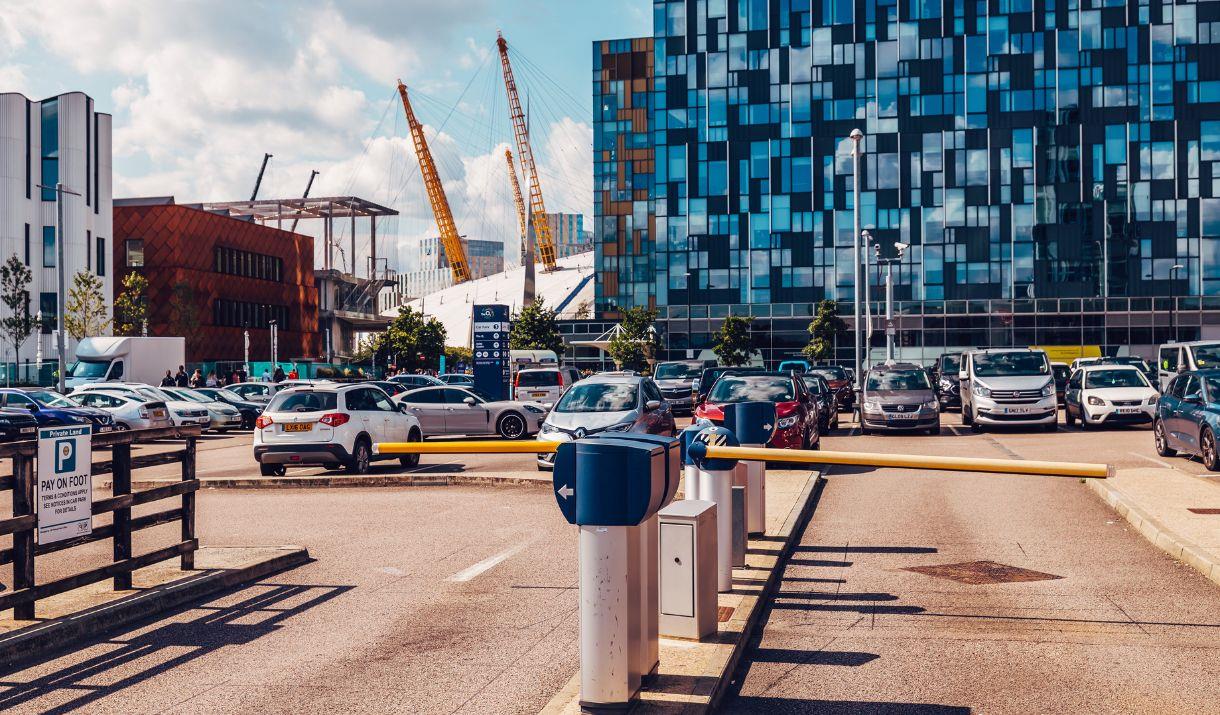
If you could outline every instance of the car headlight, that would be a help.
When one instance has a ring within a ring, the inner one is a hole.
[[[1089,396],[1087,399],[1087,403],[1091,406],[1103,406],[1106,404],[1104,400],[1098,397],[1094,396]]]
[[[797,422],[797,416],[793,415],[794,416],[785,417],[778,420],[776,424],[778,429],[786,429],[795,426]]]
[[[939,404],[937,400],[932,400],[923,404],[923,408],[929,410],[935,411],[939,408]]]
[[[536,414],[545,414],[547,410],[531,405],[524,405],[523,407],[525,411]]]
[[[1158,397],[1157,395],[1153,395],[1147,400],[1147,404],[1150,405],[1156,405],[1158,401]]]
[[[0,426],[11,426],[12,424],[11,420],[10,420],[6,418],[0,418]]]
[[[992,392],[989,388],[980,383],[974,383],[972,386],[972,393],[977,396],[988,398],[991,396]]]
[[[1044,397],[1049,397],[1055,394],[1055,388],[1053,382],[1048,382],[1042,389],[1040,394]]]
[[[864,400],[864,409],[870,411],[881,411],[881,406],[879,401],[869,400]]]
[[[628,421],[613,425],[607,428],[606,431],[613,432],[625,432],[631,429],[634,425],[634,421]]]
[[[540,434],[554,434],[560,432],[557,428],[549,424],[545,423],[540,426]]]
[[[952,383],[946,378],[942,378],[939,382],[939,386],[943,389],[951,389]]]

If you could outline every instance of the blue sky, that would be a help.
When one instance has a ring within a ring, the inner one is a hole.
[[[518,81],[531,102],[531,133],[549,209],[591,214],[591,44],[594,40],[647,35],[651,26],[650,1],[600,2],[593,0],[360,0],[303,4],[230,0],[159,2],[151,0],[5,0],[0,6],[0,91],[20,91],[36,99],[76,89],[94,96],[98,109],[114,114],[115,196],[172,194],[182,201],[248,198],[264,151],[274,154],[260,197],[299,195],[312,168],[322,171],[312,195],[355,193],[390,205],[404,215],[379,231],[411,238],[435,233],[394,87],[399,76],[411,89],[416,113],[430,129],[430,141],[463,234],[512,242],[513,218],[502,149],[512,143],[494,46],[496,30],[502,28],[516,56]]]

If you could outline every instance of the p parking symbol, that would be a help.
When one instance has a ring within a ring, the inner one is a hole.
[[[56,440],[55,447],[55,473],[60,474],[76,471],[76,455],[75,440],[71,439]]]

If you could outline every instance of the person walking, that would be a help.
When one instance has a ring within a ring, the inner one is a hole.
[[[273,376],[273,382],[278,383],[282,382],[285,378],[285,373],[281,366],[277,364]]]
[[[176,387],[188,387],[189,380],[188,375],[185,370],[184,366],[180,365],[174,379]]]
[[[189,380],[189,386],[192,388],[204,387],[204,379],[200,368],[196,368]]]
[[[294,380],[299,379],[299,374],[295,366],[293,366],[288,374],[288,379]]]
[[[218,383],[215,372],[209,372],[205,381],[206,386],[211,388],[218,387]]]
[[[261,378],[261,382],[271,382],[271,374],[269,370],[265,368],[262,373]]]
[[[165,376],[161,381],[160,386],[165,387],[170,387],[175,386],[175,380],[172,374],[171,370],[167,370]]]

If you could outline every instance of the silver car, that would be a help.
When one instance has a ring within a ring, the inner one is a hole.
[[[120,430],[134,430],[164,428],[173,426],[168,407],[164,401],[150,400],[137,394],[117,391],[94,390],[73,393],[66,398],[79,405],[105,410],[113,415],[116,428]]]
[[[161,390],[177,398],[202,405],[209,413],[209,428],[221,432],[242,427],[242,418],[240,412],[235,408],[192,389],[173,387],[162,387]]]
[[[438,386],[410,390],[395,397],[395,401],[407,407],[408,412],[418,419],[425,437],[445,435],[498,435],[506,439],[521,439],[537,432],[547,412],[541,404],[525,401],[493,401],[472,388],[455,386]]]
[[[890,363],[876,366],[868,371],[865,381],[862,400],[863,414],[860,430],[862,434],[884,431],[907,431],[922,430],[930,434],[940,434],[940,405],[927,372],[919,365],[908,363]]]
[[[601,432],[629,432],[674,435],[676,427],[672,409],[662,396],[659,388],[651,378],[635,375],[613,374],[600,374],[582,380],[567,390],[543,422],[537,439],[549,441],[570,441]],[[549,470],[553,468],[554,454],[540,454],[537,462],[538,470]]]
[[[706,365],[705,361],[675,361],[661,363],[656,366],[653,377],[662,394],[676,412],[691,413],[694,409],[694,384],[701,376]]]

